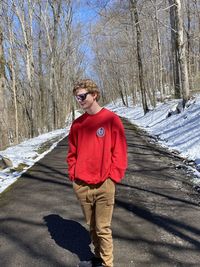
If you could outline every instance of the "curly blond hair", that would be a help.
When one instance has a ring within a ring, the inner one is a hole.
[[[75,83],[73,90],[73,94],[76,95],[76,91],[79,89],[85,89],[88,91],[86,92],[93,93],[97,93],[96,101],[98,101],[100,98],[100,91],[97,85],[93,80],[89,79],[83,79]]]

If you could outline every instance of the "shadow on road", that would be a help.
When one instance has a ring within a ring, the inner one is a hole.
[[[171,200],[182,203],[186,203],[186,204],[194,206],[199,207],[199,203],[198,205],[196,202],[188,200],[171,195],[160,192],[153,190],[151,190],[144,188],[136,186],[132,186],[124,183],[122,185],[122,182],[119,186],[121,191],[123,187],[128,188],[130,190],[145,192],[148,194],[156,195],[159,196],[164,197],[169,200]]]
[[[194,246],[195,246],[197,250],[200,250],[200,229],[189,225],[183,222],[181,222],[173,218],[171,218],[164,216],[159,215],[155,213],[153,213],[147,210],[143,207],[140,207],[131,203],[130,203],[117,199],[116,202],[117,205],[138,216],[154,224],[168,232],[188,242]],[[195,234],[195,238],[190,236],[192,235],[190,234]]]
[[[91,242],[88,231],[79,223],[75,221],[71,220],[64,219],[60,216],[56,214],[51,214],[49,215],[44,217],[44,220],[48,228],[48,230],[52,238],[56,243],[56,244],[72,253],[74,253],[79,257],[80,261],[82,261],[90,259],[93,255],[89,246]]]

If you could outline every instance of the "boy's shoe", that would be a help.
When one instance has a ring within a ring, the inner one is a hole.
[[[91,266],[96,267],[103,267],[102,264],[102,259],[101,258],[93,257],[91,260],[93,265]]]
[[[102,263],[102,259],[101,258],[93,257],[91,260],[87,261],[81,261],[78,266],[79,267],[103,267]]]

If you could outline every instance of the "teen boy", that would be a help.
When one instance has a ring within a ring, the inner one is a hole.
[[[98,103],[100,96],[100,92],[96,84],[91,79],[85,79],[76,83],[73,90],[73,94],[85,113],[73,122],[69,136],[69,149],[67,158],[69,178],[73,183],[73,187],[77,197],[80,202],[86,221],[89,226],[91,239],[94,245],[94,251],[95,257],[89,261],[80,263],[79,266],[96,266],[113,267],[113,246],[111,224],[115,194],[115,184],[119,182],[123,178],[127,165],[127,151],[126,140],[122,123],[118,116],[105,108],[102,108]]]

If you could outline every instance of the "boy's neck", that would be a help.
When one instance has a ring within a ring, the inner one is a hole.
[[[91,115],[93,115],[99,112],[102,108],[98,103],[99,102],[94,102],[92,106],[86,110],[87,113]]]

